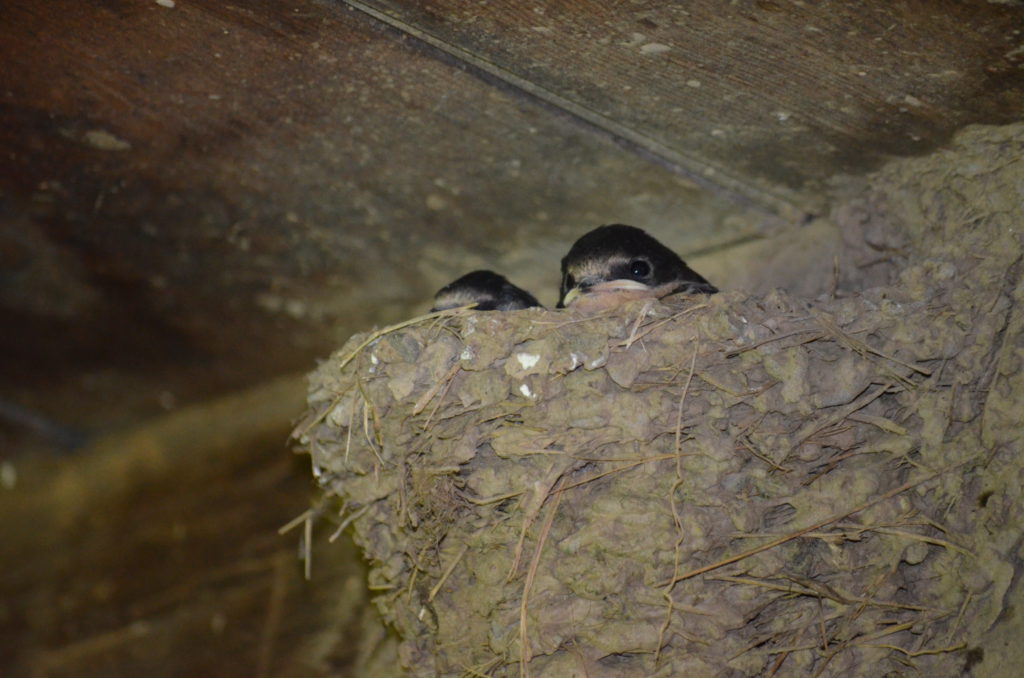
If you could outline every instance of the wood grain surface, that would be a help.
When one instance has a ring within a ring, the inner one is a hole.
[[[438,46],[666,160],[768,206],[820,210],[827,181],[837,174],[859,174],[894,156],[920,154],[946,141],[952,132],[970,123],[1003,123],[1018,120],[1024,111],[1024,7],[973,0],[907,0],[876,2],[745,0],[734,2],[541,2],[525,4],[482,3],[471,0],[344,0]]]

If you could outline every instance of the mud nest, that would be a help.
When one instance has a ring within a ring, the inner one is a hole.
[[[945,213],[938,227],[901,231],[912,245],[930,241],[928,252],[903,268],[896,283],[844,299],[796,300],[779,291],[758,299],[735,293],[631,303],[596,316],[537,309],[508,313],[449,311],[352,339],[312,375],[308,412],[296,432],[322,486],[338,499],[340,529],[349,526],[371,565],[370,584],[383,617],[400,634],[402,666],[413,676],[771,676],[959,676],[982,658],[975,645],[1001,614],[1018,562],[1024,510],[1021,505],[1020,412],[1024,403],[1020,240],[999,217],[978,219],[970,238],[941,238],[959,217]]]

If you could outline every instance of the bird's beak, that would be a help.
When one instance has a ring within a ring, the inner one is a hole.
[[[593,283],[584,281],[568,291],[562,301],[563,307],[568,307],[582,295],[590,293],[633,291],[651,291],[650,287],[637,281],[628,279],[618,279],[614,280]]]
[[[567,307],[571,305],[583,292],[582,288],[578,286],[569,290],[564,297],[561,304],[562,306]]]

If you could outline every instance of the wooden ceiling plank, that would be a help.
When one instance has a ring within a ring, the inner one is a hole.
[[[973,123],[1004,124],[1019,119],[1024,111],[1024,5],[970,0],[876,0],[859,4],[833,0],[810,3],[780,0],[696,0],[685,3],[540,0],[527,5],[456,0],[342,0],[532,93],[654,155],[775,210],[780,199],[800,211],[820,211],[832,176],[867,172],[894,156],[923,154],[946,142],[956,130]]]
[[[359,0],[340,0],[346,4],[389,26],[394,29],[446,54],[465,66],[492,77],[505,84],[558,110],[594,130],[606,134],[617,143],[712,191],[726,193],[732,199],[747,205],[772,212],[789,221],[803,221],[807,216],[806,211],[799,206],[802,200],[784,185],[767,186],[754,184],[734,175],[725,167],[712,165],[707,161],[688,153],[684,148],[668,145],[658,138],[604,114],[592,107],[574,100],[443,38],[404,21],[398,17]]]

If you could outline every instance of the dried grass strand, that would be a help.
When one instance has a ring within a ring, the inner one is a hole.
[[[528,629],[528,599],[535,579],[543,549],[550,531],[561,500],[562,494],[556,487],[554,492],[556,496],[542,526],[524,583],[520,611],[520,678],[529,678],[529,664],[532,658],[529,646]]]
[[[694,569],[672,578],[674,582],[682,581],[745,559],[762,552],[769,550],[833,523],[860,512],[931,480],[953,469],[962,465],[967,462],[961,462],[956,464],[945,467],[918,480],[907,482],[871,500],[864,502],[849,510],[835,515],[757,547],[699,568]]]

